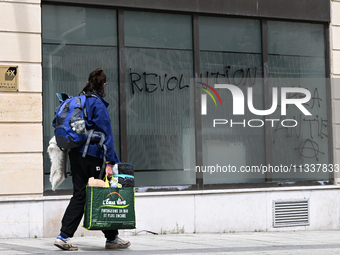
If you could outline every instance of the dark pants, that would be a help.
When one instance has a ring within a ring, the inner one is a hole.
[[[71,150],[69,154],[69,160],[70,158],[72,176],[73,188],[73,195],[67,208],[64,214],[62,221],[62,226],[61,231],[65,233],[70,237],[73,237],[74,233],[79,225],[83,215],[86,197],[86,186],[90,177],[98,178],[102,164],[102,159],[97,158],[87,155],[84,159],[81,153],[76,151]],[[106,238],[112,240],[118,235],[118,230],[107,230],[103,232]]]

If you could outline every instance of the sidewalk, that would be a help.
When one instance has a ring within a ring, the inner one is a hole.
[[[134,236],[122,236],[122,238],[130,240],[132,244],[129,248],[118,250],[104,250],[105,239],[102,237],[77,237],[72,239],[74,244],[79,245],[79,250],[74,252],[66,251],[67,253],[86,254],[106,254],[137,255],[179,254],[183,255],[196,254],[222,255],[223,254],[287,254],[320,254],[325,255],[336,254],[340,254],[340,231],[312,231],[304,232],[264,232],[213,234],[176,234],[158,235],[146,234]],[[53,245],[54,238],[29,238],[25,239],[0,239],[0,255],[13,254],[64,254],[64,252]]]

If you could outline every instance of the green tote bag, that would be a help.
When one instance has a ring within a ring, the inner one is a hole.
[[[120,188],[108,187],[97,187],[87,186],[86,191],[86,204],[85,206],[83,227],[89,230],[100,230],[123,229],[135,229],[135,204],[134,187],[124,187]]]

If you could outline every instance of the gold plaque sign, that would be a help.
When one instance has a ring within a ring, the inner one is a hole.
[[[0,65],[0,91],[18,91],[18,66],[4,66]]]

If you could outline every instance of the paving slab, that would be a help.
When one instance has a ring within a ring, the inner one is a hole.
[[[79,237],[72,238],[72,242],[80,247],[78,251],[67,251],[67,253],[86,254],[105,254],[136,255],[171,255],[175,254],[186,255],[201,255],[205,254],[214,255],[228,255],[267,254],[274,255],[278,254],[311,255],[317,254],[326,255],[340,254],[340,231],[298,231],[294,232],[264,232],[230,233],[208,234],[172,234],[160,235],[144,234],[132,236],[120,236],[124,239],[130,240],[132,244],[128,249],[108,250],[104,249],[105,241],[104,237],[93,236]],[[61,254],[64,252],[53,245],[55,238],[27,238],[21,239],[0,239],[0,255],[15,254]]]

